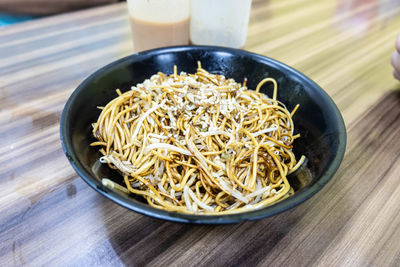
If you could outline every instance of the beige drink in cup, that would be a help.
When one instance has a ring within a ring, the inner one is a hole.
[[[191,5],[190,42],[197,45],[210,45],[225,46],[237,48],[243,48],[245,44],[249,19],[251,4],[251,0],[192,0]]]
[[[134,49],[137,52],[159,47],[177,45],[187,45],[189,41],[190,11],[190,0],[129,0],[127,1],[131,25]]]

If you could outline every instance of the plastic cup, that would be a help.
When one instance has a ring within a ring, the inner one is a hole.
[[[190,0],[128,0],[127,2],[131,26],[134,49],[137,52],[154,48],[175,45],[187,45],[189,41],[190,11]]]
[[[190,40],[192,44],[201,45],[210,45],[225,46],[237,48],[243,48],[246,42],[246,38],[250,12],[251,6],[251,0],[192,0],[190,28]]]

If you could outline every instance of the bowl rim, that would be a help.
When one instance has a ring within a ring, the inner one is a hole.
[[[98,69],[81,82],[68,99],[63,109],[60,121],[60,138],[63,150],[73,168],[82,179],[91,187],[105,197],[132,211],[155,218],[173,222],[199,224],[230,224],[250,220],[256,220],[272,216],[281,213],[298,205],[309,199],[324,187],[333,176],[339,167],[343,159],[346,147],[347,137],[345,124],[342,116],[336,105],[328,94],[316,83],[308,77],[295,69],[281,62],[269,57],[243,50],[231,48],[215,46],[172,46],[149,50],[129,55],[112,62]],[[72,140],[68,138],[69,116],[69,112],[79,93],[95,78],[103,72],[111,69],[120,64],[130,61],[136,62],[155,55],[174,52],[185,52],[194,50],[205,50],[213,52],[226,52],[230,54],[235,55],[250,57],[295,74],[299,81],[308,85],[318,92],[329,104],[337,123],[338,147],[336,154],[330,164],[317,182],[311,186],[290,198],[284,200],[275,204],[261,209],[234,214],[222,215],[205,215],[187,214],[167,211],[151,207],[147,204],[131,199],[122,196],[108,189],[97,179],[91,176],[80,162],[74,151],[72,144]]]

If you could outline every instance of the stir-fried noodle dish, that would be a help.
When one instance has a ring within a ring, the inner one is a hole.
[[[294,141],[301,136],[294,133],[293,116],[299,105],[289,112],[283,103],[277,100],[277,82],[272,78],[264,78],[253,91],[246,88],[246,78],[242,84],[230,78],[210,73],[203,69],[199,61],[196,74],[178,73],[175,65],[173,74],[169,75],[159,72],[124,93],[117,89],[118,96],[103,107],[97,122],[93,123],[93,135],[97,140],[90,146],[99,146],[102,156],[99,161],[121,172],[126,188],[108,179],[103,179],[104,184],[113,186],[125,192],[143,196],[151,206],[161,209],[185,213],[208,214],[228,214],[253,210],[270,205],[288,197],[294,192],[288,181],[287,176],[298,168],[304,160],[304,155],[297,160],[292,150]],[[274,85],[272,99],[259,92],[261,87],[267,83]]]

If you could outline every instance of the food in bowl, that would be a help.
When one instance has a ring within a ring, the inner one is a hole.
[[[305,161],[303,155],[297,160],[292,150],[294,142],[301,135],[295,133],[292,118],[299,106],[298,104],[291,112],[277,98],[277,82],[272,78],[266,78],[259,82],[255,90],[251,90],[246,87],[246,80],[241,84],[230,78],[207,72],[199,62],[196,74],[178,73],[175,65],[173,74],[169,75],[159,72],[124,93],[117,89],[118,96],[103,107],[97,122],[93,123],[93,135],[98,140],[90,144],[94,146],[100,146],[101,157],[99,161],[120,172],[124,179],[127,192],[143,196],[151,206],[161,209],[184,213],[207,214],[228,214],[258,209],[271,205],[284,199],[294,193],[286,176],[295,171]],[[271,98],[258,91],[265,83],[273,83],[273,94]],[[107,178],[102,182],[111,183]]]

